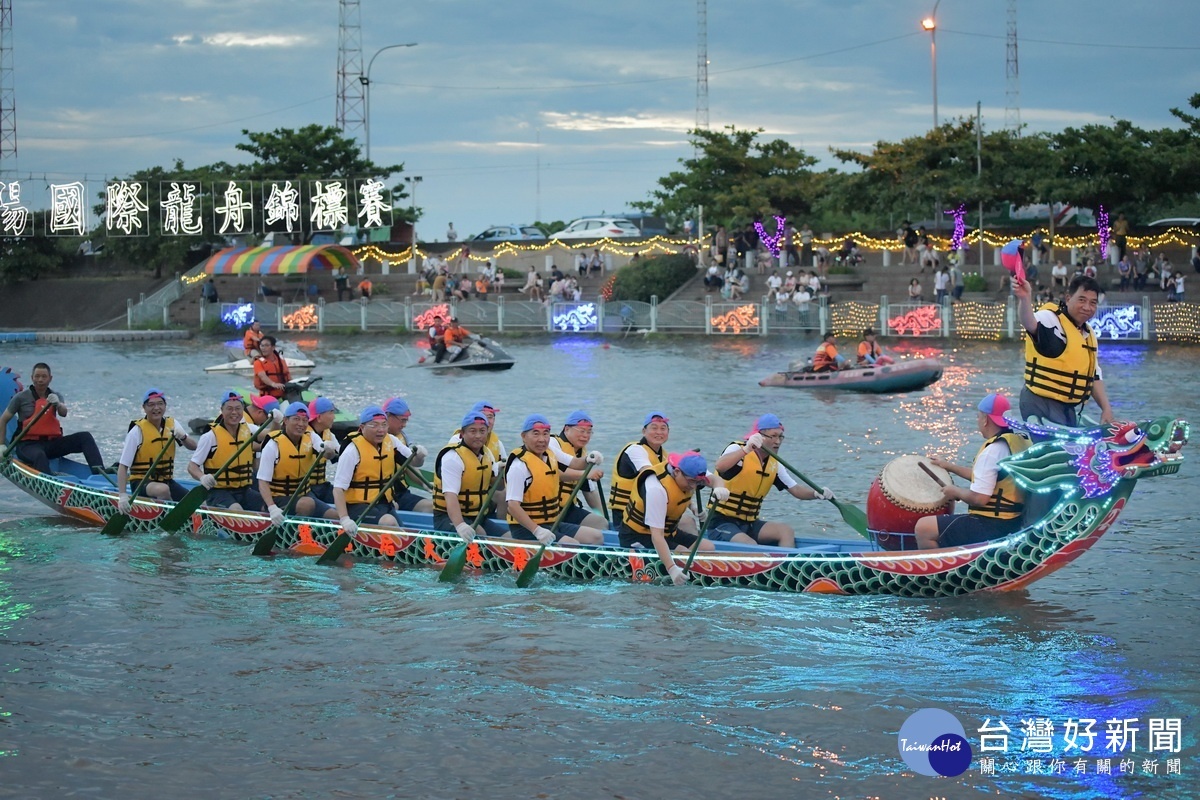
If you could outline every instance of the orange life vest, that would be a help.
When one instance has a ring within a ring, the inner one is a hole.
[[[57,409],[49,409],[30,428],[24,436],[24,441],[36,441],[63,437],[63,432],[57,416]],[[47,404],[46,398],[38,398],[35,394],[34,411],[35,417]]]
[[[820,371],[832,369],[836,369],[837,365],[837,348],[831,343],[823,342],[817,349],[813,359],[813,371]]]

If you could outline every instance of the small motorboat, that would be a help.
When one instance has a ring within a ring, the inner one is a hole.
[[[775,373],[760,381],[759,386],[777,386],[790,388],[840,390],[873,393],[891,393],[913,391],[932,384],[941,378],[944,367],[937,358],[923,358],[903,361],[883,366],[873,366],[818,373],[802,369],[795,369]]]
[[[510,369],[516,360],[491,339],[477,337],[468,341],[466,347],[455,356],[446,355],[439,363],[431,352],[421,356],[418,361],[410,366],[439,371],[451,370],[496,371]]]

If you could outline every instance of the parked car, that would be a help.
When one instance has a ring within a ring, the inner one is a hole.
[[[551,234],[550,238],[560,240],[590,240],[606,238],[639,237],[642,233],[635,224],[624,218],[602,217],[592,217],[575,220],[562,230]]]
[[[483,232],[473,237],[470,241],[515,241],[546,240],[546,236],[539,228],[529,225],[498,225],[490,227]]]

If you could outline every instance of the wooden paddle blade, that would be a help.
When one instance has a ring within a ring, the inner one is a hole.
[[[468,548],[468,544],[464,542],[451,551],[438,577],[438,582],[450,582],[456,580],[461,574],[467,562]]]
[[[336,563],[351,541],[351,536],[343,531],[336,537],[334,541],[317,560],[318,565],[330,565]]]
[[[846,523],[864,537],[869,538],[868,525],[866,514],[858,507],[848,503],[835,500],[833,502],[840,512],[843,519]]]
[[[117,536],[122,534],[124,529],[130,520],[129,516],[121,513],[117,513],[107,521],[101,531],[102,534],[108,536]]]
[[[159,523],[160,528],[169,533],[175,532],[182,527],[208,497],[209,491],[201,485],[195,487],[172,509],[163,516]]]
[[[276,529],[272,528],[263,533],[254,544],[252,553],[256,556],[264,556],[271,555],[278,539],[278,534]]]
[[[544,543],[537,551],[534,557],[532,557],[522,569],[517,579],[516,584],[518,588],[526,588],[532,583],[536,576],[539,568],[542,556],[547,548]]]

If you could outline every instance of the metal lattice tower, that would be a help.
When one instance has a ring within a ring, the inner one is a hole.
[[[17,153],[16,115],[12,39],[12,0],[0,0],[0,172],[15,170],[15,160]]]
[[[351,137],[365,130],[364,95],[364,85],[360,79],[363,74],[363,64],[359,0],[339,0],[339,41],[337,74],[338,86],[336,116],[336,124],[346,136]]]
[[[1021,131],[1020,110],[1020,94],[1018,60],[1017,17],[1017,0],[1008,0],[1007,17],[1006,76],[1006,95],[1005,128],[1019,137]]]
[[[695,125],[697,129],[709,129],[708,72],[707,37],[707,0],[697,0],[697,68],[696,91],[696,116]]]

